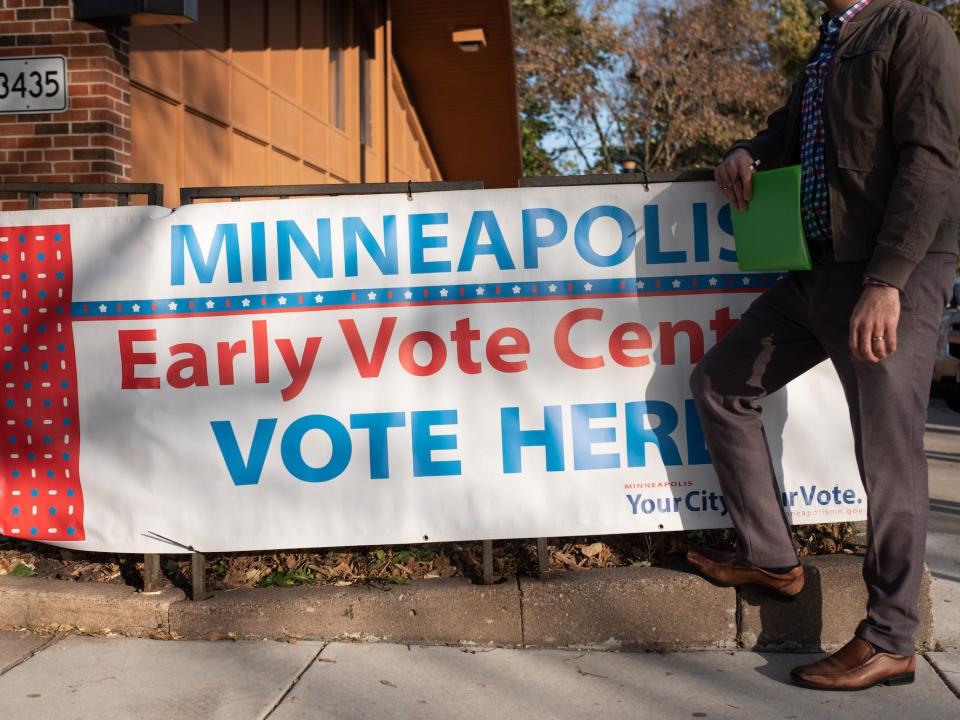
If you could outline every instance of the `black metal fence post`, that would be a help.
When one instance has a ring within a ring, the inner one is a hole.
[[[205,566],[205,557],[202,553],[196,552],[191,554],[191,577],[192,591],[191,600],[196,601],[200,601],[208,598],[209,596],[206,585]]]
[[[542,579],[548,575],[549,571],[549,559],[548,538],[536,538],[537,549],[538,571],[538,577]]]
[[[492,544],[492,540],[484,540],[482,543],[482,584],[486,585],[495,583],[497,579],[494,575],[493,559]]]
[[[152,594],[159,593],[161,589],[161,577],[160,554],[145,554],[144,559],[143,582],[143,592],[146,594]]]

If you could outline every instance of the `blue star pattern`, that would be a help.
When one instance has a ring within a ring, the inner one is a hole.
[[[183,298],[165,298],[72,302],[71,311],[74,320],[133,319],[140,317],[203,316],[273,312],[289,312],[370,307],[498,302],[679,295],[725,292],[762,292],[783,275],[775,273],[719,273],[710,275],[687,275],[601,279],[578,279],[367,288],[347,289],[315,289],[299,292]]]

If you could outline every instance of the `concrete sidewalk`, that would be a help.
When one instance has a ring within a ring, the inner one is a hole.
[[[10,668],[0,676],[0,717],[9,720],[45,718],[138,718],[142,720],[212,720],[375,719],[447,720],[452,717],[545,720],[596,718],[790,718],[902,720],[936,720],[960,716],[960,701],[934,668],[936,662],[943,674],[960,672],[960,658],[931,654],[920,659],[916,683],[896,688],[878,687],[860,693],[826,693],[799,688],[789,683],[788,669],[818,656],[724,651],[659,654],[451,648],[378,644],[170,641],[72,636],[46,643],[36,635],[0,634],[0,667]]]

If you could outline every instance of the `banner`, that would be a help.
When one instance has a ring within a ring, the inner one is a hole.
[[[3,445],[0,454],[0,534],[100,551],[181,552],[160,537],[203,552],[640,532],[729,526],[729,519],[687,385],[694,364],[779,275],[737,271],[728,207],[712,183],[675,183],[471,191],[206,204],[178,208],[135,207],[13,212],[0,216],[0,287],[2,298]],[[842,390],[830,365],[820,366],[763,402],[763,417],[788,517],[795,523],[854,521],[867,516]]]

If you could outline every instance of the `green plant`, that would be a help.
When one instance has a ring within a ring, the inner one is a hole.
[[[304,564],[295,569],[270,573],[262,577],[257,584],[258,587],[288,587],[308,584],[312,584],[316,582],[316,574]]]
[[[411,579],[404,577],[397,577],[382,575],[370,578],[374,582],[402,585],[411,584]]]
[[[28,565],[21,563],[19,563],[12,568],[9,574],[18,577],[29,577],[34,575],[34,568]]]

